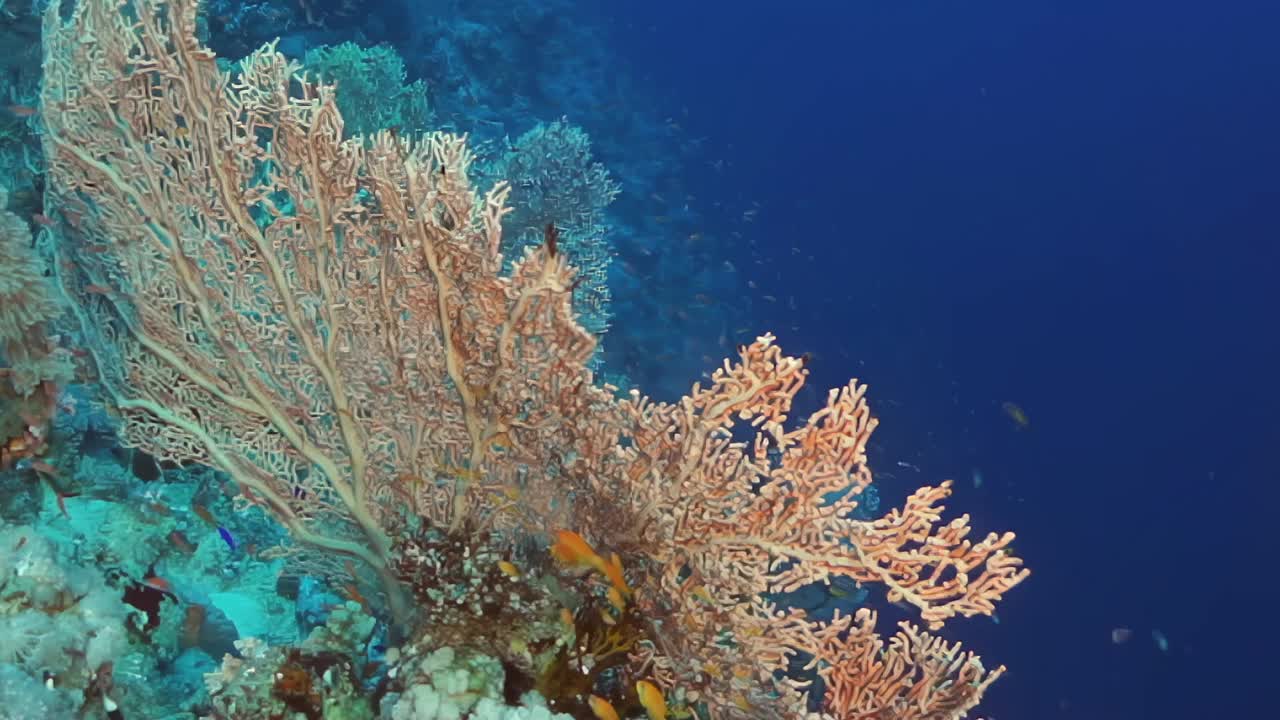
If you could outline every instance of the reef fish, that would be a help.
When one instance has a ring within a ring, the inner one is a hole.
[[[232,551],[236,551],[237,545],[232,533],[224,527],[220,526],[217,528],[220,536]]]
[[[594,715],[600,720],[619,720],[619,715],[611,703],[605,699],[595,695],[590,695],[588,701],[590,707]]]
[[[1029,419],[1025,411],[1016,403],[1009,401],[1004,401],[1001,406],[1003,411],[1016,425],[1020,429],[1025,429],[1029,427]]]
[[[646,680],[641,680],[636,683],[636,690],[640,703],[645,709],[650,720],[666,720],[667,708],[663,695],[656,685]]]

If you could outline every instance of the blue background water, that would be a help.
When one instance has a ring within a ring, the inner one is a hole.
[[[1001,625],[972,621],[956,630],[1011,670],[982,707],[987,718],[1259,718],[1275,711],[1259,697],[1275,658],[1262,644],[1272,630],[1273,513],[1280,430],[1279,244],[1280,64],[1274,41],[1280,7],[1266,2],[894,2],[687,3],[652,0],[615,9],[618,47],[688,112],[688,132],[707,135],[730,166],[723,173],[707,167],[701,181],[762,205],[753,236],[762,259],[751,313],[791,348],[812,350],[815,386],[832,386],[853,370],[870,382],[883,423],[874,460],[901,478],[884,484],[888,499],[927,478],[961,478],[953,507],[973,512],[981,529],[1011,523],[1035,575],[1001,607]],[[1005,400],[1025,407],[1031,426],[1020,433],[1000,410]],[[1113,627],[1134,631],[1127,644],[1112,644]],[[976,491],[967,481],[976,467],[985,479]],[[899,459],[921,467],[920,475],[894,465]],[[1162,653],[1151,633],[1169,640]]]

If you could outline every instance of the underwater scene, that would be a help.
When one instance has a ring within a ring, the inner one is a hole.
[[[1280,68],[1273,3],[799,0],[795,3],[545,0],[0,0],[0,720],[1127,720],[1273,717],[1272,534],[1280,477]]]

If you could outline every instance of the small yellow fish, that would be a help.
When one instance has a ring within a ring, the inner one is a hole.
[[[616,553],[611,553],[610,559],[606,564],[602,559],[597,569],[608,578],[612,586],[618,590],[623,596],[630,596],[632,591],[627,584],[624,576],[620,557]]]
[[[515,579],[521,578],[521,573],[517,566],[510,562],[505,560],[500,560],[497,564],[500,570],[509,577]]]
[[[1029,418],[1023,409],[1016,403],[1009,401],[1004,401],[1001,406],[1006,415],[1010,417],[1019,429],[1026,429],[1029,425]]]
[[[640,703],[645,709],[650,720],[666,720],[667,708],[663,695],[656,685],[646,680],[639,680],[635,687]]]
[[[619,716],[612,704],[607,700],[593,694],[588,699],[590,708],[598,720],[619,720]]]
[[[697,585],[691,592],[693,597],[709,605],[715,605],[715,601],[705,586],[706,585]]]

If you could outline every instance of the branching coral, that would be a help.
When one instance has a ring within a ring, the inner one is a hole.
[[[623,405],[628,440],[615,455],[585,458],[583,468],[608,506],[584,516],[592,536],[625,552],[645,588],[636,602],[663,627],[640,657],[662,669],[665,683],[696,689],[694,694],[727,716],[750,717],[759,705],[805,708],[804,684],[785,678],[794,658],[800,657],[826,681],[825,707],[838,718],[871,711],[904,718],[921,692],[937,700],[937,706],[973,706],[1000,670],[987,674],[974,659],[952,662],[955,650],[909,627],[885,650],[875,632],[873,615],[861,613],[824,623],[809,620],[801,610],[778,608],[768,596],[840,577],[885,587],[890,601],[908,603],[935,630],[951,617],[991,613],[1001,596],[1028,575],[1008,549],[1014,534],[990,534],[978,541],[969,540],[968,516],[942,524],[940,501],[951,493],[950,482],[916,491],[902,507],[872,521],[854,519],[860,493],[873,481],[864,450],[876,423],[865,401],[866,387],[855,381],[829,394],[826,405],[793,430],[786,427],[787,413],[807,376],[803,360],[785,356],[767,335],[740,349],[740,361],[717,370],[706,389],[698,385],[677,404],[654,403],[636,394]],[[890,675],[870,670],[885,663],[901,669]],[[735,422],[750,427],[744,437]]]
[[[46,333],[48,325],[61,311],[45,275],[45,268],[31,247],[31,235],[24,220],[7,210],[8,192],[0,186],[0,470],[23,457],[31,457],[43,451],[47,430],[46,424],[51,416],[59,385],[71,380],[71,365],[65,352],[57,349]]]
[[[550,123],[542,123],[521,135],[496,165],[494,174],[511,182],[513,209],[504,219],[504,240],[502,250],[507,258],[517,258],[528,248],[542,242],[544,228],[553,223],[561,229],[561,246],[578,273],[572,304],[579,320],[592,334],[600,335],[607,329],[611,314],[610,307],[611,297],[607,283],[608,269],[612,259],[605,220],[605,210],[621,190],[604,166],[593,158],[587,132],[563,119]]]

